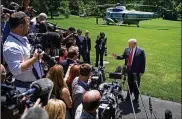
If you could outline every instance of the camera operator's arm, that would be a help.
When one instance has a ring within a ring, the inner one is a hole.
[[[35,52],[32,58],[28,59],[29,60],[24,61],[23,55],[19,48],[13,47],[8,48],[6,50],[6,47],[3,51],[4,58],[6,62],[7,63],[10,70],[13,75],[17,75],[22,73],[22,72],[26,70],[34,63],[38,60],[38,56],[37,49]],[[42,57],[41,55],[40,58]]]

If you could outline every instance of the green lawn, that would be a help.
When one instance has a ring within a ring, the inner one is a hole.
[[[121,54],[128,45],[127,40],[130,38],[136,38],[138,42],[138,46],[144,49],[146,54],[146,71],[141,80],[141,93],[147,95],[173,101],[181,102],[181,60],[181,22],[163,20],[161,19],[157,19],[146,21],[140,22],[140,29],[135,26],[129,26],[131,27],[126,26],[106,25],[102,25],[102,19],[99,20],[100,25],[96,25],[95,18],[83,18],[72,16],[68,19],[64,19],[63,17],[59,18],[55,18],[54,20],[50,20],[51,22],[58,23],[56,24],[63,28],[68,28],[71,26],[75,27],[76,29],[81,28],[83,32],[88,29],[90,31],[90,35],[92,40],[92,44],[91,59],[93,65],[95,61],[95,50],[94,48],[96,37],[101,31],[105,32],[108,39],[108,56],[103,58],[111,63],[105,65],[107,71],[114,71],[117,65],[124,65],[124,61],[115,61],[111,55],[113,53]]]

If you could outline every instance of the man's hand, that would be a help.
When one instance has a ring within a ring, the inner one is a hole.
[[[117,55],[113,53],[112,52],[112,56],[116,59],[117,59]]]
[[[44,51],[42,53],[38,53],[38,50],[36,49],[33,55],[34,58],[36,58],[36,60],[41,59],[43,57]]]
[[[139,76],[141,77],[143,74],[144,73],[140,73]]]
[[[33,106],[33,107],[37,107],[37,106],[41,107],[40,102],[42,101],[40,100],[42,99],[38,98],[34,105]],[[28,98],[27,97],[23,97],[22,100],[22,102],[25,102]],[[29,109],[27,108],[29,107],[25,106],[24,113]]]

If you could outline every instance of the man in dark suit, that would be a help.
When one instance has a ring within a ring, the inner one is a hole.
[[[105,37],[105,33],[104,32],[100,32],[100,36],[98,36],[95,42],[97,44],[95,45],[96,51],[96,60],[95,67],[98,67],[99,56],[100,58],[100,66],[103,66],[103,58],[106,47],[107,39],[107,37]]]
[[[83,62],[87,62],[87,42],[84,36],[82,36],[82,31],[83,30],[79,29],[77,31],[78,36],[76,38],[76,44],[79,48],[79,56],[78,57],[80,61],[80,56],[82,56],[83,60]]]
[[[90,57],[91,43],[91,38],[89,36],[89,31],[87,30],[86,29],[85,36],[87,49],[87,54],[86,52],[87,56],[87,63],[91,64],[90,63]]]
[[[129,48],[126,48],[123,54],[124,55],[118,56],[116,54],[112,54],[115,59],[121,60],[125,59],[125,64],[127,67],[128,80],[128,84],[130,89],[131,94],[134,93],[135,99],[134,101],[137,103],[139,102],[138,97],[139,99],[139,91],[136,84],[134,80],[134,78],[135,74],[137,78],[136,78],[138,86],[139,88],[140,84],[140,79],[143,74],[145,71],[145,54],[144,50],[138,47],[137,48],[137,43],[136,39],[130,39],[128,40],[129,46]],[[130,99],[129,90],[127,94],[126,100],[129,100]]]

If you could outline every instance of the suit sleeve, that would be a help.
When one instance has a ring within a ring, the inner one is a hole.
[[[142,57],[141,64],[141,73],[144,73],[145,71],[146,59],[145,53],[143,49],[142,52],[141,59]]]
[[[117,60],[122,60],[126,58],[126,48],[124,52],[122,55],[118,56],[117,55]]]

